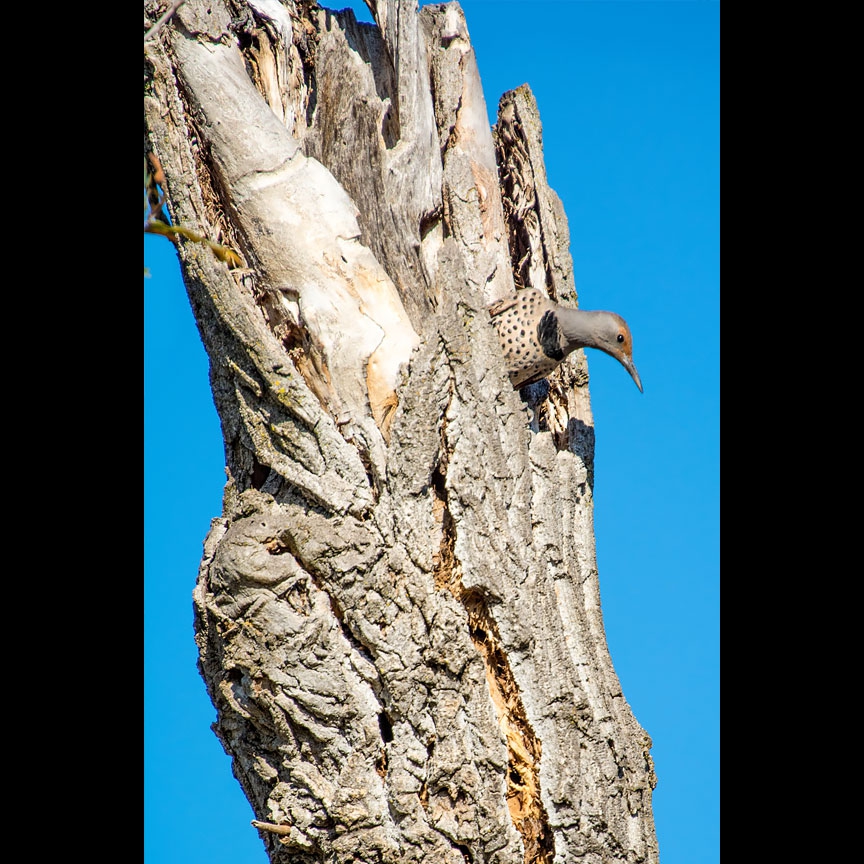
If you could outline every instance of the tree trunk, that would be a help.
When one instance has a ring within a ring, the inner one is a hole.
[[[188,0],[145,46],[145,148],[160,160],[172,220],[240,253],[242,266],[231,269],[203,244],[179,240],[178,251],[189,298],[210,362],[211,387],[223,430],[228,475],[222,512],[207,536],[193,603],[200,669],[219,717],[214,728],[254,809],[271,862],[496,862],[656,862],[650,740],[631,714],[610,660],[601,615],[592,522],[593,430],[584,352],[574,354],[544,383],[513,392],[486,306],[517,288],[537,287],[564,304],[576,305],[567,223],[560,200],[546,184],[538,110],[527,85],[503,95],[492,130],[463,13],[457,3],[417,9],[415,0],[369,0],[377,27],[300,0]],[[166,10],[166,0],[144,3],[147,28]]]

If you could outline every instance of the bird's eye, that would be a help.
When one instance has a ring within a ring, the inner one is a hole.
[[[622,344],[625,340],[625,338],[623,334],[619,333],[617,336],[617,341]]]

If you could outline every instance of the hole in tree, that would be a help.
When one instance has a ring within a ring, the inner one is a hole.
[[[258,462],[256,458],[253,465],[251,484],[256,490],[260,490],[269,475],[270,467]]]
[[[462,854],[467,864],[473,864],[473,858],[469,849],[466,845],[458,843],[453,843],[454,847]]]
[[[393,738],[393,732],[392,725],[385,712],[381,712],[378,716],[379,727],[383,741],[386,743],[392,742]]]

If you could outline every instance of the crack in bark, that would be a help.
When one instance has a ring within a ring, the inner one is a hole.
[[[542,743],[528,721],[518,686],[501,642],[496,622],[489,609],[487,600],[478,588],[465,589],[460,585],[458,598],[468,613],[470,635],[486,666],[487,681],[500,726],[507,740],[509,765],[507,791],[507,803],[514,825],[522,836],[524,845],[524,864],[551,864],[554,858],[554,839],[540,791],[539,766],[542,753]]]
[[[503,110],[508,93],[501,98],[498,120],[493,135],[505,222],[507,226],[514,282],[517,289],[532,287],[547,291],[553,300],[557,299],[549,254],[539,201],[536,192],[536,179],[528,140],[515,100],[506,104],[513,112]],[[539,257],[544,277],[542,285],[537,285],[531,275],[536,270],[535,257]]]
[[[446,418],[441,429],[442,445],[440,459],[432,475],[435,515],[441,526],[441,542],[433,572],[435,588],[449,590],[467,612],[470,636],[485,665],[487,682],[500,728],[505,737],[508,753],[507,804],[514,826],[522,837],[524,849],[524,864],[552,864],[554,857],[554,837],[541,796],[539,773],[542,744],[528,720],[518,686],[501,642],[499,631],[484,594],[479,588],[465,589],[462,582],[461,564],[455,553],[456,526],[449,508],[446,481],[447,459]],[[422,804],[425,789],[421,789]]]
[[[285,15],[290,21],[290,34],[282,32],[280,25],[263,14],[260,9],[239,4],[234,0],[229,0],[228,5],[236,15],[228,28],[236,36],[250,79],[274,112],[284,122],[291,114],[291,96],[297,94],[294,104],[297,119],[302,117],[307,127],[311,126],[317,101],[316,56],[319,39],[318,29],[313,19],[319,8],[316,3],[299,1],[296,6],[284,5]]]

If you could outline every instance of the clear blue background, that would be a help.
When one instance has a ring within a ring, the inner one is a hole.
[[[644,396],[612,358],[590,352],[591,392],[596,428],[595,525],[602,600],[609,647],[627,700],[654,742],[653,755],[659,782],[653,797],[661,864],[718,864],[719,854],[719,3],[697,0],[666,2],[513,2],[464,0],[466,16],[492,121],[500,94],[528,82],[540,107],[549,182],[565,202],[580,306],[616,310],[630,323]],[[249,806],[209,725],[216,717],[196,668],[191,596],[209,520],[220,514],[224,463],[220,430],[208,385],[207,362],[183,288],[173,249],[163,238],[145,237],[145,396],[145,861],[149,864],[267,864]],[[355,2],[360,20],[372,21],[364,5]]]

